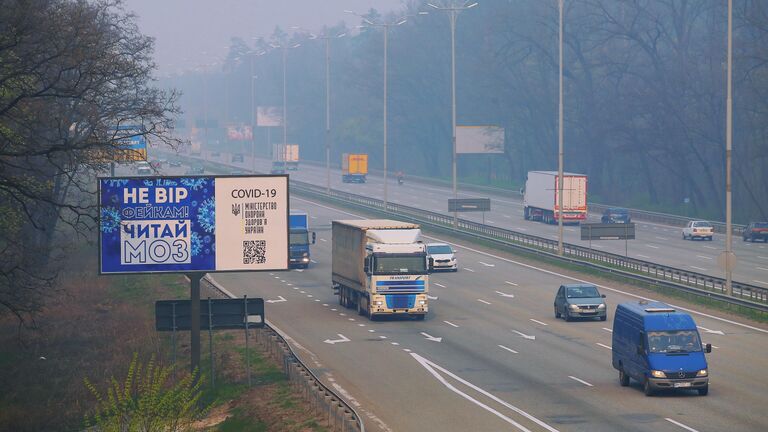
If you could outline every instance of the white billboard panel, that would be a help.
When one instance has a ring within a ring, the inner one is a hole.
[[[457,126],[456,135],[456,149],[457,153],[473,154],[504,154],[505,134],[504,128],[496,126]]]
[[[282,108],[278,107],[268,107],[259,106],[257,109],[257,115],[256,122],[257,126],[264,127],[278,127],[282,126]]]

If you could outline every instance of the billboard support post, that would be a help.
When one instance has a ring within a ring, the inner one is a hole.
[[[211,299],[212,298],[208,297],[208,318],[209,340],[209,348],[211,375],[211,389],[215,388],[215,370],[214,357],[213,332],[213,327],[212,304]]]
[[[244,313],[245,321],[245,351],[246,367],[248,387],[251,388],[250,358],[249,360],[249,331],[248,302],[247,295],[243,295],[244,303],[244,307],[245,315]]]
[[[197,272],[186,274],[190,280],[190,287],[191,313],[190,317],[191,331],[191,359],[190,368],[192,373],[197,372],[197,378],[199,377],[200,355],[200,281],[204,275],[204,273]]]
[[[176,376],[176,331],[177,327],[176,322],[176,305],[174,302],[172,305],[172,352],[173,378],[175,382]]]

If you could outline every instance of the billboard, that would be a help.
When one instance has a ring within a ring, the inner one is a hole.
[[[467,154],[504,154],[505,134],[504,128],[495,126],[457,126],[456,131],[456,152]]]
[[[121,177],[99,178],[98,189],[100,214],[99,224],[100,274],[172,272],[194,272],[284,270],[288,268],[288,218],[289,212],[288,179],[286,175],[267,176],[194,176],[172,177]]]
[[[262,127],[277,127],[282,126],[282,108],[278,107],[257,107],[257,112],[256,125]]]
[[[239,124],[240,125],[231,124],[227,126],[227,139],[230,141],[248,141],[252,140],[253,136],[251,126]]]

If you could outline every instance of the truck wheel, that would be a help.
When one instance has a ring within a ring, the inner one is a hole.
[[[623,371],[622,367],[620,370],[619,368],[619,380],[620,386],[626,387],[628,386],[630,381],[630,377]]]
[[[602,321],[606,321],[607,319],[607,315],[605,316],[600,317],[601,322]]]
[[[559,319],[561,317],[561,313],[558,310],[556,306],[555,307],[554,309],[555,317]]]
[[[572,317],[571,317],[569,312],[567,308],[566,307],[564,314],[564,318],[566,322],[568,322],[572,321]]]
[[[655,393],[650,385],[650,379],[646,378],[643,384],[643,390],[645,395],[647,396],[651,396]]]
[[[707,385],[702,388],[698,389],[698,394],[701,396],[706,396],[708,393],[708,385]]]

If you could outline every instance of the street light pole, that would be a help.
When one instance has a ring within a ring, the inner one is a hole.
[[[282,46],[282,52],[283,74],[283,117],[282,121],[283,125],[283,151],[284,153],[287,143],[287,94],[286,87],[287,89],[286,80],[287,74],[286,72],[287,64],[286,60],[287,56],[287,48],[284,46]]]
[[[255,90],[254,63],[255,54],[252,54],[250,60],[250,79],[251,89],[250,93],[251,107],[251,114],[250,118],[251,132],[251,160],[252,164],[251,168],[252,172],[255,172],[255,98],[254,94]]]
[[[564,254],[563,235],[563,203],[564,181],[564,152],[563,148],[564,135],[563,80],[563,18],[564,0],[558,0],[559,12],[559,94],[558,115],[559,119],[558,124],[558,216],[558,254],[562,256]]]
[[[384,69],[383,74],[384,81],[383,88],[383,98],[384,102],[383,113],[383,122],[384,126],[383,131],[383,158],[384,180],[384,193],[383,198],[384,210],[386,211],[388,207],[388,159],[387,157],[388,151],[387,149],[388,145],[388,72],[387,64],[388,58],[388,34],[389,26],[385,25],[383,28],[384,42],[384,60],[383,65]]]
[[[726,292],[728,296],[733,296],[732,283],[732,273],[735,262],[733,252],[732,237],[732,186],[731,182],[732,134],[732,118],[733,114],[732,107],[732,0],[728,0],[727,72],[727,111],[726,134],[726,257],[725,261],[726,273]]]
[[[326,77],[326,120],[325,143],[326,169],[326,194],[330,195],[330,37],[325,37],[325,69]]]

